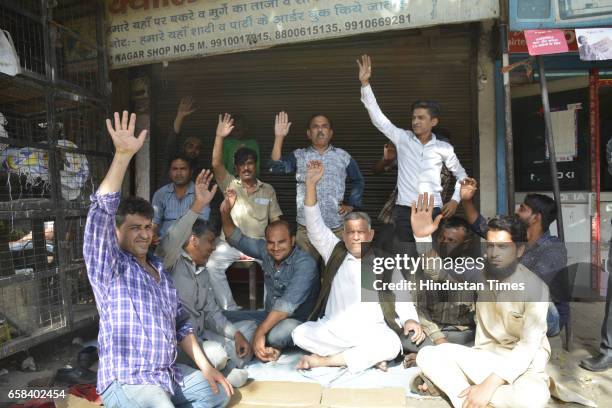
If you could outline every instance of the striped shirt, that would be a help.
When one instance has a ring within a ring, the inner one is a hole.
[[[178,199],[175,193],[175,185],[172,183],[165,185],[155,192],[152,199],[152,204],[155,212],[154,213],[153,223],[159,226],[157,233],[160,238],[164,236],[171,224],[187,212],[195,199],[195,184],[192,180],[188,185],[186,194],[182,199]],[[199,218],[204,220],[208,220],[210,215],[210,209],[207,205],[202,211]]]
[[[115,231],[115,216],[121,195],[117,192],[103,195],[91,195],[91,203],[85,229],[83,253],[89,279],[93,289],[100,318],[98,339],[99,345],[99,367],[97,375],[97,391],[100,395],[115,380],[128,384],[142,385],[147,384],[160,386],[172,395],[174,383],[182,382],[182,374],[175,364],[178,343],[193,330],[179,301],[176,290],[158,258],[154,257],[148,258],[151,265],[160,273],[159,283],[138,263],[135,257],[119,248]]]

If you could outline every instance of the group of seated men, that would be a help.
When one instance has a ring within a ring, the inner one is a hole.
[[[438,106],[424,101],[412,105],[412,131],[396,128],[379,109],[370,86],[371,60],[367,55],[358,60],[363,102],[375,126],[391,140],[397,150],[398,188],[394,211],[395,249],[428,259],[476,256],[480,233],[486,241],[485,268],[461,273],[444,267],[420,268],[414,278],[476,283],[490,280],[527,285],[529,294],[505,297],[505,291],[428,291],[400,300],[391,290],[380,290],[375,301],[363,301],[363,265],[374,250],[369,244],[375,236],[368,214],[354,210],[359,207],[364,186],[357,164],[347,152],[330,144],[334,129],[326,115],[312,115],[306,131],[312,145],[281,157],[282,145],[291,125],[284,111],[276,116],[271,172],[297,173],[297,234],[284,219],[272,186],[257,179],[257,151],[239,146],[234,154],[235,176],[229,173],[223,152],[224,141],[236,127],[231,115],[220,115],[212,155],[212,172],[203,169],[192,182],[193,157],[172,159],[169,176],[172,182],[155,193],[152,204],[139,197],[120,198],[119,190],[130,160],[143,145],[146,131],[135,137],[135,115],[115,113],[114,123],[107,119],[107,127],[115,147],[113,162],[93,198],[86,226],[83,252],[100,316],[98,390],[106,406],[225,406],[235,387],[243,385],[249,375],[242,366],[254,356],[264,362],[277,360],[284,349],[295,345],[308,353],[298,362],[297,370],[336,365],[355,373],[375,366],[385,371],[387,363],[405,354],[405,366],[416,364],[422,370],[415,380],[415,392],[446,394],[454,407],[544,407],[550,397],[545,367],[551,354],[546,332],[557,331],[564,304],[549,302],[549,286],[555,277],[547,274],[566,260],[566,254],[547,229],[556,216],[555,202],[543,195],[529,195],[515,216],[498,216],[486,222],[471,203],[477,188],[476,181],[466,176],[450,144],[436,138],[431,129],[437,125]],[[231,263],[244,258],[259,261],[264,272],[265,299],[263,311],[237,310],[224,272]],[[457,178],[452,200],[442,206],[440,175],[443,163]],[[207,220],[217,187],[225,194],[219,208],[222,230],[220,238]],[[350,201],[343,202],[346,178],[353,180]],[[462,201],[468,221],[452,215]],[[392,268],[386,279],[396,279],[405,272]],[[150,244],[157,243],[154,256]],[[182,111],[192,110],[187,102]]]

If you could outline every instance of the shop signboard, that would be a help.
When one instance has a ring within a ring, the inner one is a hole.
[[[216,0],[107,0],[106,7],[108,18],[108,45],[112,68],[116,68],[262,48],[282,44],[309,41],[374,32],[481,20],[498,17],[499,11],[499,0],[276,0],[246,0],[242,1]]]

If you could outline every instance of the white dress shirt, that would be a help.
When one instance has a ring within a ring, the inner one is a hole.
[[[418,195],[426,192],[434,195],[434,206],[439,207],[443,205],[440,193],[442,189],[440,175],[443,163],[453,173],[457,181],[452,199],[460,203],[460,186],[459,182],[468,176],[457,157],[451,144],[437,139],[433,133],[429,142],[423,145],[413,132],[396,127],[382,112],[377,103],[370,85],[361,88],[362,101],[368,112],[372,122],[377,128],[395,144],[397,150],[398,170],[398,178],[397,182],[398,192],[397,204],[408,206],[417,201]]]

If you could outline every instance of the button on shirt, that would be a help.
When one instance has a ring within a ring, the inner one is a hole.
[[[257,180],[257,184],[255,192],[251,194],[248,193],[241,180],[227,173],[226,177],[222,180],[218,180],[219,187],[223,191],[230,188],[236,191],[237,197],[236,202],[231,212],[231,217],[235,225],[242,229],[244,234],[250,237],[260,239],[265,236],[265,229],[269,222],[281,216],[282,212],[278,203],[274,188],[269,184]]]
[[[120,198],[119,192],[101,195],[95,194],[91,196],[91,204],[85,228],[83,253],[89,279],[93,289],[100,318],[98,339],[99,345],[99,369],[97,375],[97,391],[100,395],[115,380],[128,384],[148,384],[160,386],[169,393],[173,393],[173,382],[180,383],[182,374],[175,364],[178,343],[193,330],[179,301],[176,290],[158,258],[150,257],[149,262],[159,272],[160,282],[156,281],[137,261],[135,257],[119,248],[115,231],[115,217]]]
[[[192,180],[188,185],[186,194],[182,199],[178,199],[175,192],[175,185],[170,183],[162,187],[155,192],[152,199],[152,203],[154,210],[154,214],[153,223],[159,226],[158,231],[159,237],[163,237],[167,231],[170,225],[187,212],[195,199],[195,184]],[[199,216],[200,219],[209,220],[210,208],[206,207]]]
[[[290,155],[283,157],[280,161],[270,161],[270,171],[274,174],[287,174],[295,172],[297,184],[296,190],[297,222],[302,225],[306,225],[304,210],[306,167],[308,162],[312,160],[321,160],[326,171],[317,185],[317,199],[321,209],[324,222],[326,226],[332,229],[340,227],[343,223],[343,216],[338,213],[339,207],[344,201],[345,187],[347,177],[353,186],[347,202],[351,207],[360,208],[364,189],[364,179],[355,160],[345,150],[330,145],[324,153],[320,153],[311,146],[310,147],[296,150]]]
[[[443,205],[440,193],[444,190],[441,185],[441,172],[443,163],[455,176],[457,181],[452,199],[460,203],[460,186],[459,182],[468,176],[457,157],[451,144],[437,139],[433,133],[430,141],[423,145],[413,132],[396,127],[382,112],[377,103],[370,85],[361,88],[362,101],[367,110],[373,124],[395,144],[397,150],[398,166],[398,178],[397,182],[398,192],[397,204],[408,206],[417,200],[419,194],[427,192],[434,195],[434,205],[439,208]]]
[[[243,235],[239,228],[235,228],[228,242],[242,252],[252,257],[262,260],[262,268],[264,272],[264,283],[266,290],[266,296],[264,304],[265,310],[269,312],[275,310],[287,313],[294,319],[306,321],[314,306],[318,296],[320,288],[319,274],[316,262],[311,256],[296,246],[288,257],[277,267],[274,260],[268,253],[266,247],[266,241],[262,239],[254,239]]]

